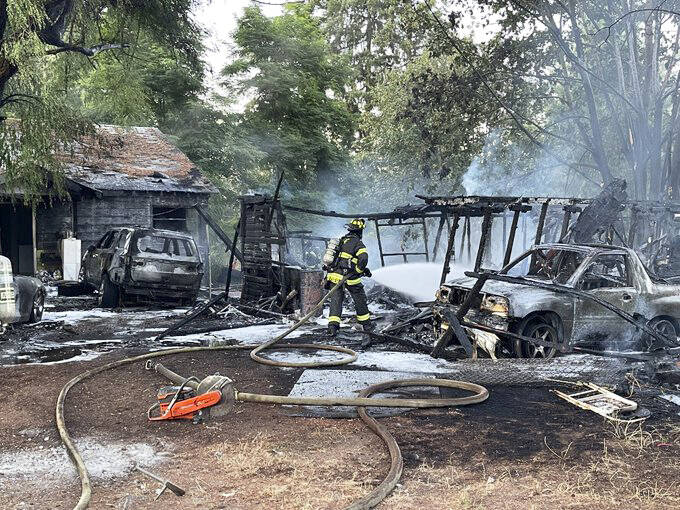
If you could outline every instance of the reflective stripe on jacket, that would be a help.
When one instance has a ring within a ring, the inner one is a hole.
[[[339,246],[339,253],[336,266],[327,274],[327,279],[333,283],[340,281],[343,273],[349,275],[346,285],[357,285],[361,283],[360,278],[368,264],[368,253],[366,248],[361,239],[356,235],[351,233],[341,238]]]

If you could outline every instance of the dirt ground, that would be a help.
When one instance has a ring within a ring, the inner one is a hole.
[[[71,434],[82,451],[93,479],[93,509],[156,509],[169,507],[185,509],[340,509],[366,494],[386,473],[390,462],[384,444],[357,419],[292,417],[277,406],[239,403],[231,415],[198,426],[186,421],[149,423],[145,411],[155,400],[157,388],[168,383],[140,362],[105,372],[73,388],[66,403],[66,418]],[[416,411],[381,419],[396,437],[404,456],[404,473],[398,488],[378,507],[386,509],[448,509],[679,508],[680,497],[680,407],[669,404],[657,405],[658,397],[633,396],[653,413],[643,425],[617,427],[594,414],[572,407],[555,396],[549,384],[528,386],[489,386],[490,398],[481,404],[456,409]],[[69,379],[93,367],[159,347],[134,334],[145,327],[147,338],[161,321],[152,315],[141,321],[130,315],[96,317],[94,322],[80,322],[66,330],[43,328],[39,344],[60,343],[59,338],[121,338],[126,341],[105,347],[109,352],[94,359],[50,364],[0,366],[3,388],[3,411],[0,415],[0,509],[70,509],[81,494],[78,478],[64,453],[55,427],[54,410],[58,392]],[[238,390],[256,393],[288,394],[303,370],[268,367],[254,363],[245,350],[202,352],[169,356],[160,361],[181,374],[201,377],[217,372],[232,377]],[[181,498],[167,492],[154,501],[159,484],[132,470],[135,462],[183,487],[187,494]],[[15,350],[23,338],[37,335],[29,327],[5,344],[5,351]]]
[[[406,462],[400,487],[380,506],[389,509],[430,508],[677,508],[680,503],[680,425],[673,418],[651,419],[643,426],[621,431],[596,416],[561,403],[547,388],[490,387],[491,397],[484,403],[462,409],[419,411],[384,419],[400,445]],[[384,446],[359,420],[289,417],[273,405],[239,404],[234,413],[220,420],[197,426],[189,422],[148,423],[145,412],[163,381],[138,363],[110,371],[74,388],[68,397],[66,418],[74,438],[93,437],[105,444],[130,442],[152,444],[162,461],[149,469],[186,488],[187,494],[180,499],[168,492],[154,503],[156,484],[134,471],[107,479],[94,479],[92,508],[163,508],[169,504],[186,509],[342,508],[367,492],[387,472],[388,458]],[[0,444],[3,451],[27,451],[59,445],[54,425],[54,404],[61,385],[85,368],[80,362],[52,365],[3,367],[0,372],[7,385],[4,410],[0,417]],[[219,371],[232,377],[243,391],[283,394],[291,389],[301,371],[276,369],[251,363],[246,351],[174,355],[164,363],[186,374],[205,375]],[[74,476],[50,485],[38,479],[13,479],[10,486],[2,486],[2,508],[72,508],[80,493]],[[87,364],[87,368],[134,352],[118,353]],[[32,437],[20,431],[39,429]]]

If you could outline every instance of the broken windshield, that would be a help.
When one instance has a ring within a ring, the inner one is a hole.
[[[148,233],[137,236],[135,247],[137,252],[145,256],[150,256],[154,258],[162,258],[165,256],[169,256],[176,260],[192,260],[197,259],[197,250],[194,241],[190,239]]]
[[[553,281],[560,284],[566,284],[571,277],[583,262],[585,258],[585,254],[579,251],[564,249],[542,248],[529,251],[523,256],[508,267],[502,272],[510,276],[527,277]]]

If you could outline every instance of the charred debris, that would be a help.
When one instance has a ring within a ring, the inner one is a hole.
[[[343,213],[283,205],[277,194],[240,196],[240,220],[232,238],[222,231],[204,210],[199,211],[231,253],[224,292],[194,308],[192,312],[159,336],[180,335],[257,324],[270,324],[307,313],[323,297],[321,259],[329,237],[323,232],[288,230],[286,222],[287,215],[308,215],[322,220],[361,217],[373,226],[374,248],[371,257],[382,265],[423,261],[442,263],[440,288],[431,301],[415,303],[396,292],[377,285],[368,291],[369,301],[380,308],[375,332],[358,332],[345,327],[337,342],[350,341],[346,336],[356,334],[364,344],[389,345],[448,358],[483,357],[550,358],[560,353],[581,352],[665,364],[680,351],[680,252],[680,203],[630,201],[624,180],[616,180],[593,199],[545,197],[418,196],[421,204],[404,206],[387,213]],[[395,243],[393,232],[402,232],[405,226],[421,246]],[[536,303],[535,309],[525,307],[526,316],[512,315],[516,296],[521,301]],[[231,291],[240,286],[240,297]]]

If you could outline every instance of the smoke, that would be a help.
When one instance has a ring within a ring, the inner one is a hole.
[[[537,156],[533,151],[514,142],[504,140],[500,130],[495,130],[490,133],[480,154],[474,158],[462,179],[462,185],[467,195],[502,196],[542,196],[547,197],[592,195],[594,186],[562,161],[571,161],[571,155],[565,155],[559,160],[555,157],[544,152]]]

